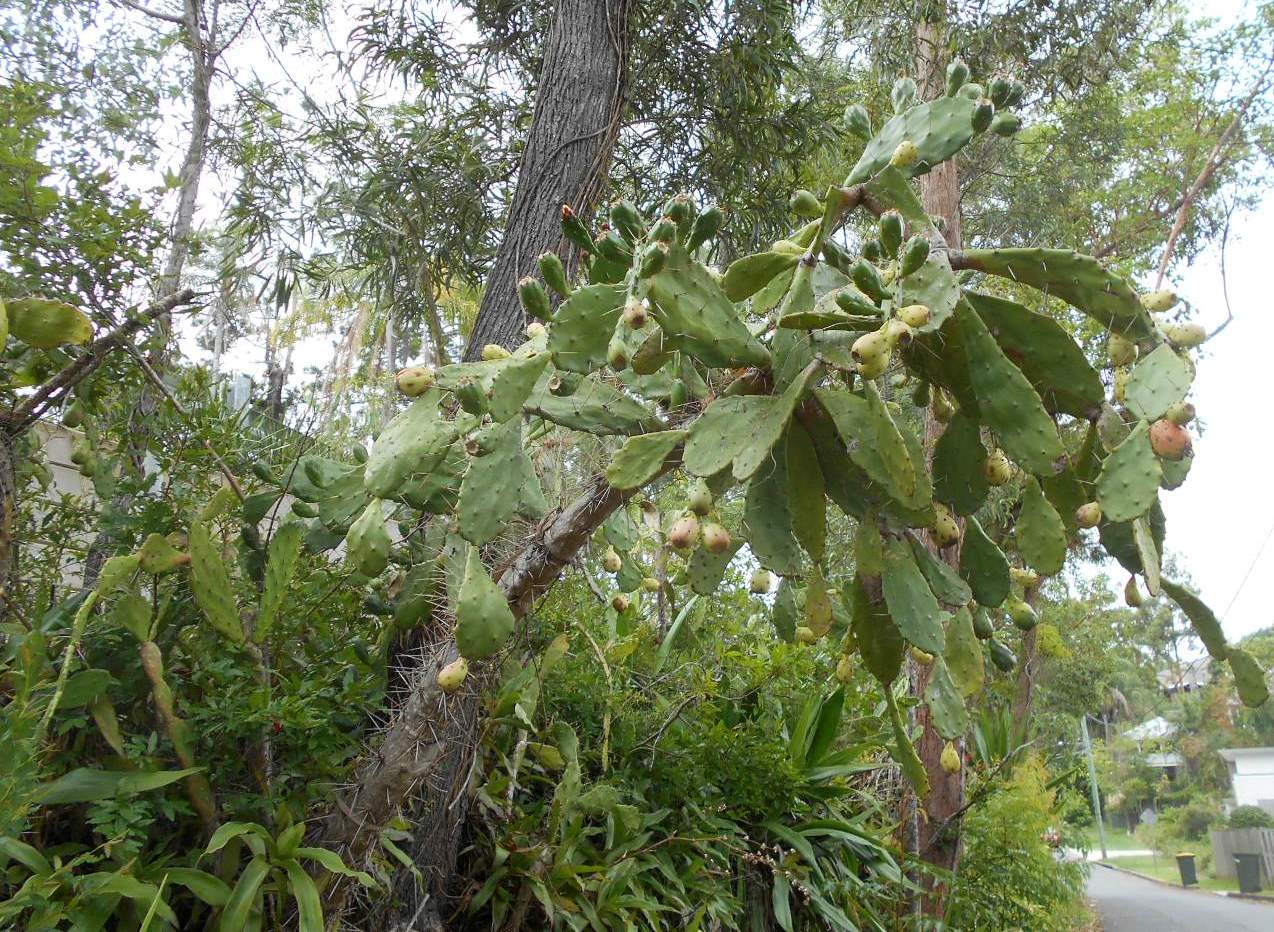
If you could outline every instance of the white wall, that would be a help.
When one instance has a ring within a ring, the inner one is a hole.
[[[1267,802],[1274,800],[1274,752],[1257,755],[1236,755],[1233,765],[1232,779],[1236,805],[1258,805],[1263,801]]]

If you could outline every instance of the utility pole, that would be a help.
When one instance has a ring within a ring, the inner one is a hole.
[[[1086,722],[1087,714],[1081,714],[1080,721],[1081,734],[1083,747],[1087,762],[1090,785],[1091,802],[1099,837],[1099,841],[1103,861],[1108,858],[1100,801],[1095,764]]]

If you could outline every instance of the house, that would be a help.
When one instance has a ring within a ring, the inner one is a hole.
[[[1184,759],[1177,751],[1163,749],[1165,743],[1178,733],[1178,726],[1162,717],[1154,717],[1126,731],[1124,737],[1134,742],[1142,756],[1142,760],[1147,766],[1161,770],[1169,780],[1175,779],[1179,768],[1184,765]]]
[[[1168,669],[1157,671],[1156,677],[1160,687],[1166,696],[1194,692],[1209,684],[1211,680],[1211,657],[1204,656]]]
[[[1217,752],[1227,761],[1231,780],[1234,805],[1256,805],[1274,815],[1274,746],[1236,749],[1222,749]]]

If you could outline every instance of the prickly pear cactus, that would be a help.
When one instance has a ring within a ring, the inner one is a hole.
[[[1192,353],[1203,331],[1185,322],[1160,325],[1150,312],[1176,303],[1167,291],[1147,296],[1096,259],[1070,251],[1017,245],[953,251],[918,199],[913,181],[974,141],[1017,132],[1020,86],[997,78],[987,95],[957,69],[947,95],[920,102],[906,81],[894,96],[896,112],[873,136],[865,109],[852,107],[846,119],[866,145],[845,183],[794,195],[792,232],[721,271],[709,265],[724,212],[682,196],[614,207],[608,227],[595,230],[569,206],[562,211],[564,238],[584,254],[577,282],[551,253],[540,257],[517,289],[531,323],[525,343],[435,371],[416,366],[401,388],[415,400],[382,434],[361,468],[308,457],[292,489],[319,512],[306,538],[347,534],[351,561],[368,577],[394,563],[411,566],[391,611],[406,624],[454,620],[457,646],[473,667],[505,650],[530,597],[501,589],[520,571],[509,531],[547,512],[545,461],[604,465],[582,506],[565,505],[529,533],[534,538],[556,518],[577,522],[570,547],[550,553],[556,567],[570,566],[593,531],[617,633],[651,619],[657,599],[706,598],[734,580],[753,578],[754,603],[792,649],[837,650],[851,676],[856,655],[884,689],[898,762],[923,796],[927,783],[893,692],[910,646],[929,658],[924,704],[941,735],[958,737],[984,680],[1015,670],[1014,639],[1035,623],[1021,592],[1098,543],[1155,592],[1176,600],[1215,657],[1230,659],[1243,701],[1264,701],[1264,680],[1252,660],[1226,644],[1214,617],[1195,596],[1159,576],[1164,544],[1159,492],[1189,480]],[[634,519],[622,502],[654,485],[682,501],[671,511]],[[851,255],[834,235],[852,215],[870,214],[877,236]],[[1108,331],[1081,344],[1071,335],[1057,298]],[[197,598],[225,625],[215,574],[197,565]],[[385,519],[433,528],[432,543],[388,542]]]

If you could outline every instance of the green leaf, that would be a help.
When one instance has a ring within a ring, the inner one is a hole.
[[[246,928],[253,909],[259,899],[260,887],[272,868],[269,861],[260,854],[252,858],[242,872],[221,915],[219,928],[220,932],[241,932]]]
[[[278,613],[286,598],[289,586],[298,561],[304,530],[304,526],[298,522],[290,522],[281,526],[270,541],[260,608],[256,621],[255,636],[259,642],[268,638]]]
[[[77,768],[58,779],[35,790],[34,798],[40,805],[58,805],[100,801],[105,799],[129,796],[158,789],[201,771],[201,767],[172,771],[145,772],[129,771],[107,771],[88,768]]]
[[[376,881],[367,873],[347,867],[337,853],[325,848],[303,847],[296,848],[295,857],[314,861],[322,866],[327,871],[354,879],[364,886],[373,889],[378,887]]]
[[[190,868],[166,868],[163,877],[170,883],[185,887],[201,901],[213,907],[221,907],[229,900],[231,888],[217,876],[201,870]]]
[[[191,557],[191,588],[196,601],[208,622],[219,634],[236,644],[244,642],[244,636],[238,613],[238,609],[227,571],[218,549],[213,543],[206,525],[200,520],[191,525],[188,536],[188,546]]]
[[[53,868],[49,861],[34,847],[9,836],[0,836],[0,856],[16,861],[26,867],[35,875],[46,875],[53,873]]]
[[[224,823],[218,827],[209,841],[204,851],[204,855],[215,853],[231,840],[246,835],[252,835],[266,842],[272,843],[272,839],[268,831],[262,826],[253,822],[232,821]]]
[[[59,704],[59,708],[67,709],[84,707],[105,691],[114,679],[108,670],[87,669],[68,676]]]
[[[288,858],[283,864],[288,877],[289,886],[297,905],[298,913],[298,932],[324,932],[323,912],[317,888],[313,880],[298,861]]]

